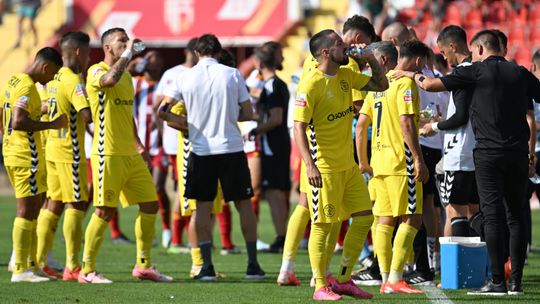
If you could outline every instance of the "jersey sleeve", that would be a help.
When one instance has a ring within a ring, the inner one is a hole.
[[[360,110],[360,114],[363,114],[367,116],[371,119],[373,119],[372,113],[373,105],[373,96],[372,98],[371,94],[368,94],[364,100],[363,104]]]
[[[350,70],[352,81],[351,80],[353,91],[353,100],[361,100],[359,99],[355,99],[354,96],[355,91],[357,92],[362,90],[367,84],[370,81],[371,77],[362,73],[358,71],[354,71]]]
[[[440,78],[440,79],[448,91],[452,91],[458,89],[463,89],[468,88],[472,86],[476,83],[477,79],[476,67],[474,64],[469,66],[465,66],[456,68],[450,75],[444,76]]]
[[[176,115],[183,115],[187,114],[187,112],[185,106],[183,102],[178,102],[171,107],[170,112]]]
[[[69,84],[71,88],[70,94],[68,97],[71,103],[77,112],[79,112],[83,109],[89,107],[88,97],[85,88],[84,83],[83,85],[82,79],[73,79],[73,82],[70,81]]]
[[[87,75],[87,84],[88,86],[92,86],[96,88],[101,88],[100,81],[101,77],[107,73],[107,71],[102,67],[98,65],[95,65],[90,68]]]
[[[18,108],[22,109],[28,112],[31,112],[31,108],[32,108],[30,96],[31,96],[31,90],[34,85],[33,83],[29,83],[27,84],[21,84],[17,90],[16,91],[16,95],[14,99],[15,103],[14,106]]]
[[[298,88],[295,100],[294,114],[293,115],[294,121],[297,121],[306,123],[310,123],[312,119],[314,109],[316,100],[314,91],[311,85],[307,84],[306,85],[302,85]]]
[[[417,87],[413,80],[409,78],[401,78],[403,79],[398,85],[396,95],[396,102],[398,111],[398,115],[408,115],[419,114],[415,108],[415,104],[419,104],[420,102],[418,91]]]

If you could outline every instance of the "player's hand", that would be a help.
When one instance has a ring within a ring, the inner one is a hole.
[[[137,38],[132,38],[134,39],[129,39],[127,43],[126,44],[126,49],[130,50],[132,53],[133,54],[138,53],[134,51],[133,46],[136,42],[141,42],[141,40]]]
[[[66,128],[67,126],[67,117],[65,114],[61,114],[59,117],[52,121],[51,122],[51,129],[59,129]]]
[[[424,137],[428,137],[433,136],[436,134],[437,134],[432,128],[432,123],[426,123],[420,130],[420,135]]]
[[[307,167],[307,174],[308,180],[310,185],[317,188],[322,188],[322,177],[318,168],[314,165],[312,166]]]
[[[412,79],[414,76],[414,72],[399,70],[398,71],[392,75],[393,80],[394,79],[398,79],[403,77],[407,77]]]
[[[534,162],[533,164],[529,164],[528,176],[529,178],[533,177],[536,173],[536,170]]]
[[[373,168],[368,164],[360,163],[359,168],[362,174],[363,173],[370,173],[368,174],[373,175]]]
[[[419,161],[415,160],[414,162],[415,172],[415,181],[425,183],[429,180],[429,172],[427,167],[423,161]]]

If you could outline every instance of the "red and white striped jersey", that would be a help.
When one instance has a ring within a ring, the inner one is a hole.
[[[154,106],[157,102],[156,94],[157,82],[149,82],[144,79],[144,77],[133,77],[133,85],[135,90],[135,94],[133,110],[133,114],[137,128],[137,131],[139,138],[152,157],[158,154],[158,150],[161,145],[161,140],[159,139],[155,113],[154,112]]]

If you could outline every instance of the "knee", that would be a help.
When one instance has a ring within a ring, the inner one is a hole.
[[[140,203],[139,206],[139,210],[144,213],[151,214],[155,214],[157,213],[159,209],[159,205],[157,201],[155,201],[153,202]]]
[[[117,209],[116,208],[106,207],[96,207],[95,212],[96,215],[105,221],[108,222],[111,220],[117,211]]]

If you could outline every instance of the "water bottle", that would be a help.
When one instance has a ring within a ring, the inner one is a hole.
[[[432,102],[430,102],[426,108],[422,111],[422,115],[424,119],[431,119],[437,112],[435,104]]]
[[[369,180],[373,177],[373,175],[367,172],[363,172],[365,173],[362,173],[362,175],[364,179],[366,184],[368,184]]]
[[[360,57],[368,55],[372,53],[372,51],[368,48],[361,48],[353,46],[347,49],[346,54],[348,56],[356,57]]]
[[[145,50],[146,48],[146,46],[144,42],[140,41],[133,44],[133,49],[135,53],[139,53]]]
[[[135,67],[134,69],[136,73],[141,74],[144,72],[146,67],[148,63],[148,59],[145,57],[143,57],[140,61]]]

